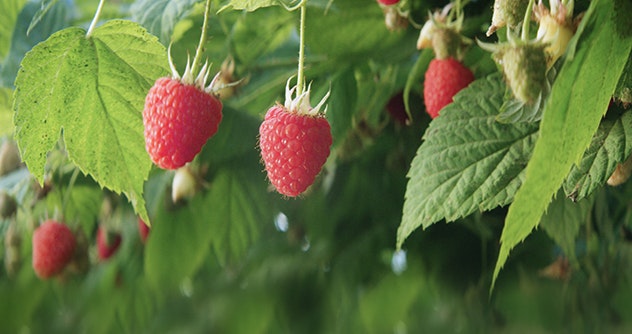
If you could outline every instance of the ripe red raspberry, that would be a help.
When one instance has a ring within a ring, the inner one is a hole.
[[[138,229],[139,231],[139,235],[141,239],[142,243],[145,243],[150,233],[150,229],[144,221],[139,217],[137,220]]]
[[[143,112],[144,130],[146,149],[154,163],[164,169],[176,169],[193,160],[196,155],[200,152],[206,141],[216,133],[222,118],[222,103],[214,96],[194,85],[186,84],[176,78],[164,77],[157,80],[147,95]]]
[[[106,260],[110,258],[118,249],[121,243],[122,238],[119,233],[114,233],[108,232],[106,228],[100,226],[97,231],[97,245],[98,255],[100,260]]]
[[[312,184],[329,156],[332,139],[330,126],[326,118],[318,115],[306,115],[290,112],[285,106],[277,105],[269,109],[260,128],[260,147],[263,160],[270,180],[280,194],[292,197],[297,196],[303,192]]]
[[[400,0],[376,0],[381,4],[387,6],[395,5],[396,4],[400,2]]]
[[[474,75],[468,68],[452,57],[444,59],[434,59],[430,62],[429,67],[425,74],[424,91],[424,99],[427,113],[434,119],[439,115],[439,111],[445,106],[453,101],[453,96],[461,90],[468,86],[474,79]]]
[[[76,245],[76,241],[73,233],[67,226],[59,222],[52,220],[48,220],[43,223],[34,231],[32,240],[33,254],[32,252],[33,267],[38,277],[45,279],[49,278],[61,272],[64,268],[72,259]]]

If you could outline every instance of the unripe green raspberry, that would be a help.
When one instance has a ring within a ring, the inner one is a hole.
[[[497,52],[494,56],[495,60],[502,66],[506,79],[515,97],[519,100],[527,104],[533,104],[539,96],[546,84],[546,56],[544,51],[545,45],[538,43],[525,43],[527,44],[508,45]]]
[[[488,36],[500,28],[507,26],[512,29],[518,26],[523,21],[529,0],[495,0],[493,8],[493,13],[491,25],[487,32]]]

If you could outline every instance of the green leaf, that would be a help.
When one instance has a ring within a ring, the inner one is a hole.
[[[602,121],[590,145],[583,155],[581,162],[572,168],[564,184],[564,189],[567,196],[575,200],[579,200],[588,196],[594,191],[604,185],[615,169],[618,163],[622,163],[629,156],[632,150],[632,111],[627,111],[616,120],[606,119]]]
[[[13,111],[11,107],[12,101],[13,90],[9,88],[0,88],[0,136],[12,134],[13,130],[12,117],[13,119]]]
[[[477,80],[454,97],[454,102],[443,109],[441,116],[432,121],[425,134],[423,144],[419,147],[408,174],[409,180],[406,191],[402,221],[397,234],[397,247],[401,247],[405,239],[416,229],[421,226],[425,228],[442,219],[452,221],[480,210],[488,210],[510,203],[524,177],[524,169],[538,134],[536,125],[526,123],[504,124],[495,121],[499,109],[504,95],[505,86],[501,75],[495,74],[483,79]]]
[[[595,12],[590,18],[585,30],[587,34],[574,38],[580,38],[574,58],[564,64],[553,86],[550,97],[546,104],[540,128],[540,135],[527,169],[525,182],[517,194],[509,210],[501,237],[501,247],[493,277],[492,287],[512,248],[527,237],[538,224],[553,196],[559,189],[573,164],[579,162],[596,131],[628,58],[632,47],[632,38],[622,39],[616,34],[614,24],[611,18],[613,14],[612,3],[607,1],[593,1],[590,6],[596,6]]]
[[[358,92],[357,85],[353,69],[348,69],[339,72],[332,78],[331,87],[322,87],[327,89],[331,89],[331,93],[327,105],[327,116],[330,122],[332,134],[334,141],[334,146],[336,146],[344,141],[346,135],[353,125],[353,113],[356,109]]]
[[[559,245],[571,262],[577,264],[575,249],[576,247],[576,239],[582,226],[586,223],[594,202],[592,199],[584,199],[577,202],[572,201],[564,196],[564,192],[559,191],[557,197],[549,206],[546,213],[541,218],[540,225],[547,234]]]
[[[267,223],[272,224],[273,220],[273,211],[268,199],[264,174],[253,173],[251,169],[223,168],[213,180],[209,196],[208,205],[210,212],[207,227],[212,240],[212,247],[219,261],[223,265],[230,261],[240,260],[245,254],[252,242],[257,239],[262,225]]]
[[[251,12],[261,8],[273,6],[284,5],[282,6],[288,5],[284,1],[280,0],[230,0],[227,4],[222,7],[218,12],[223,11],[227,9],[240,10],[245,10]]]
[[[164,205],[160,207],[152,221],[151,233],[145,248],[145,271],[149,284],[157,289],[165,291],[178,285],[186,278],[194,274],[208,256],[210,243],[215,232],[211,228],[211,223],[215,216],[210,204],[210,194],[195,196],[187,205],[175,211],[167,211]]]
[[[632,103],[632,57],[630,57],[628,61],[621,77],[617,86],[615,93],[615,97],[625,103]]]
[[[113,20],[94,30],[92,37],[86,38],[84,29],[68,28],[53,35],[46,41],[36,46],[24,59],[17,78],[14,107],[15,112],[16,138],[24,161],[31,172],[39,181],[43,183],[47,153],[55,147],[61,133],[70,159],[85,173],[91,175],[101,186],[126,195],[143,219],[148,219],[142,195],[144,185],[152,165],[145,150],[141,112],[144,105],[144,97],[156,78],[168,73],[166,54],[163,46],[140,26],[129,21]]]
[[[18,18],[18,15],[26,2],[26,0],[0,0],[0,8],[3,8],[0,12],[0,60],[4,59],[8,52],[11,44],[11,38],[13,34],[14,28]]]
[[[162,205],[153,220],[151,235],[146,246],[145,270],[151,284],[158,288],[177,285],[184,279],[194,274],[207,258],[210,244],[221,263],[241,258],[258,235],[261,223],[268,221],[272,224],[272,214],[271,207],[267,202],[263,177],[257,182],[258,175],[236,168],[222,168],[214,178],[209,192],[195,197],[183,207],[175,211],[167,211]]]
[[[305,42],[311,53],[325,55],[329,59],[354,63],[360,58],[380,57],[385,54],[392,55],[392,51],[400,55],[414,52],[414,48],[407,49],[411,45],[407,43],[400,43],[406,35],[406,31],[389,31],[384,23],[384,14],[379,6],[369,5],[364,1],[348,0],[336,0],[331,8],[308,7],[305,25]]]
[[[246,64],[250,64],[259,58],[271,52],[279,47],[288,40],[294,28],[297,21],[295,15],[282,10],[274,9],[267,9],[241,16],[238,21],[234,24],[232,32],[232,39],[235,58]],[[296,48],[294,54],[293,61],[296,62]]]
[[[29,35],[32,30],[42,19],[46,14],[58,1],[59,0],[43,0],[40,5],[40,9],[36,12],[31,21],[26,32],[26,35]]]
[[[258,157],[258,153],[255,149],[258,139],[258,130],[261,123],[259,119],[251,115],[241,111],[233,109],[229,106],[223,107],[223,116],[221,125],[213,138],[206,143],[200,156],[200,160],[213,166],[229,162],[234,159],[240,159],[249,154]]]
[[[37,44],[46,39],[52,34],[68,26],[72,18],[73,12],[73,8],[71,3],[67,1],[58,2],[51,8],[46,16],[42,18],[41,22],[31,30],[27,36],[27,32],[30,23],[33,17],[38,11],[40,7],[38,3],[29,1],[22,9],[19,15],[12,35],[9,53],[4,61],[0,70],[0,86],[13,87],[14,82],[21,62],[26,53],[32,49]]]
[[[92,231],[97,220],[103,200],[103,193],[98,187],[85,185],[76,185],[71,188],[55,187],[46,197],[46,201],[49,212],[55,212],[58,210],[63,210],[61,213],[65,221],[72,224],[78,224],[83,227],[84,231]]]
[[[170,43],[173,31],[176,24],[189,15],[194,7],[198,0],[142,0],[134,2],[131,8],[132,19],[145,27],[149,32],[158,37],[161,42],[166,45]]]

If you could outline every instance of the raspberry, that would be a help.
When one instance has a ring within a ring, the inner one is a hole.
[[[425,74],[424,91],[424,99],[427,113],[434,119],[439,115],[439,111],[446,105],[451,103],[454,95],[467,86],[474,80],[474,75],[470,70],[458,61],[453,58],[448,58],[444,59],[434,59],[430,62],[429,67]]]
[[[32,257],[33,261],[33,267],[38,277],[45,279],[52,277],[61,272],[64,268],[72,259],[76,245],[76,240],[71,230],[65,225],[54,220],[48,220],[43,223],[34,231],[32,243],[33,251]]]
[[[120,233],[112,233],[108,232],[106,228],[99,226],[97,233],[97,247],[99,259],[106,260],[110,258],[118,249],[120,245],[122,239]]]
[[[164,169],[176,169],[193,160],[196,155],[200,152],[206,141],[216,133],[222,118],[222,104],[217,98],[193,85],[186,84],[177,79],[164,77],[157,80],[147,95],[143,115],[145,130],[146,149],[155,164]]]
[[[491,25],[487,32],[487,37],[494,33],[498,29],[507,26],[514,30],[524,19],[525,12],[528,6],[529,0],[495,0],[493,8],[493,13]]]
[[[330,125],[324,117],[317,115],[303,115],[289,112],[283,105],[276,105],[269,109],[265,117],[265,121],[260,125],[260,148],[269,179],[279,193],[292,197],[297,196],[305,191],[314,181],[328,157],[332,140]]]
[[[389,6],[394,5],[400,2],[400,0],[377,0],[378,2],[379,3],[385,6]]]
[[[520,101],[529,105],[533,105],[540,95],[546,84],[546,71],[547,61],[544,49],[546,45],[539,43],[532,43],[528,42],[504,47],[498,52],[493,55],[497,63],[501,64],[507,81],[515,97]]]

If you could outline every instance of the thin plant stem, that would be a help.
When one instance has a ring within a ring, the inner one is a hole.
[[[99,19],[105,0],[100,0],[96,11],[92,21],[86,34],[86,36],[88,39],[91,35]]]
[[[300,4],[299,3],[300,9],[299,38],[299,50],[298,63],[297,86],[297,96],[299,96],[303,93],[304,87],[304,57],[305,59],[304,50],[304,33],[305,27],[306,5],[306,0],[302,0]]]
[[[522,40],[525,41],[529,39],[529,35],[530,19],[532,14],[532,10],[534,5],[534,0],[530,0],[526,10],[523,22],[521,37]]]
[[[197,75],[197,68],[199,65],[200,61],[203,51],[203,47],[206,42],[207,36],[208,23],[210,14],[210,6],[211,0],[206,0],[204,14],[203,24],[200,38],[193,61],[191,69],[191,74],[192,72],[194,79]]]

